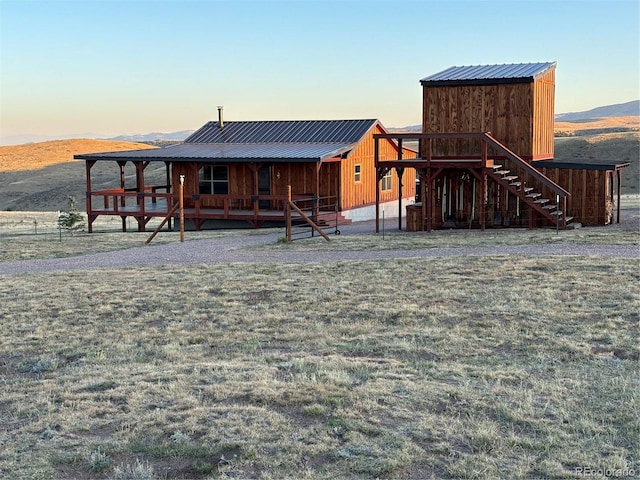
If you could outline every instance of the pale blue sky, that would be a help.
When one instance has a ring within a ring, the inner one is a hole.
[[[418,80],[452,66],[556,61],[556,114],[640,99],[640,9],[638,0],[468,0],[147,0],[92,0],[70,1],[0,0],[0,134],[4,138],[24,133],[59,136],[87,133],[110,135],[194,129],[217,117],[216,105],[224,105],[226,120],[319,119],[379,118],[389,128],[421,123],[421,88]]]

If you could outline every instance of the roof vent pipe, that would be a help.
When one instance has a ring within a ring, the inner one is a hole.
[[[219,128],[223,128],[224,127],[223,112],[223,106],[218,106],[218,120]]]

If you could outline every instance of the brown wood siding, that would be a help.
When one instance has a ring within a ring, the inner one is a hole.
[[[317,193],[315,179],[316,163],[284,163],[282,164],[274,164],[271,172],[272,176],[271,181],[271,195],[287,195],[287,186],[291,185],[292,194],[297,195],[313,195]]]
[[[612,220],[612,207],[614,199],[610,194],[610,187],[607,180],[611,176],[612,171],[576,169],[544,168],[541,172],[555,182],[561,185],[571,193],[568,202],[568,215],[574,217],[575,221],[580,223],[584,226],[593,226],[610,224]],[[542,192],[544,198],[550,198],[555,204],[555,199],[550,191],[546,190]]]
[[[552,70],[544,76],[534,82],[533,87],[534,108],[533,115],[533,158],[537,160],[544,159],[551,159],[554,155],[554,125],[555,117],[554,113],[555,91],[555,71]]]
[[[374,161],[374,133],[385,133],[382,128],[376,127],[369,132],[347,158],[341,161],[340,175],[341,193],[341,210],[345,210],[375,204],[376,196],[376,171]],[[404,198],[413,198],[415,194],[415,169],[405,169],[402,181]],[[388,140],[379,140],[379,160],[396,160],[398,155],[396,145]],[[398,179],[394,169],[392,176],[392,186],[391,190],[380,192],[380,202],[397,200],[398,184]],[[361,180],[358,184],[354,180],[354,169],[357,164],[361,165]],[[415,158],[415,153],[405,150],[402,158]]]
[[[533,160],[553,157],[555,72],[551,71],[543,77],[530,83],[504,83],[492,85],[462,86],[423,86],[423,133],[443,133],[490,132],[495,138],[524,159]],[[436,155],[464,155],[479,152],[478,146],[466,142],[447,140],[437,142],[432,152]]]

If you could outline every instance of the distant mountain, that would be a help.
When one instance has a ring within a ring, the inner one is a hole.
[[[77,133],[57,135],[22,134],[7,136],[0,136],[0,145],[7,146],[19,145],[59,140],[82,139],[104,139],[108,136],[95,133],[86,132],[82,133]]]
[[[587,111],[556,114],[555,119],[556,122],[573,122],[606,117],[640,116],[640,100],[636,100],[624,103],[598,107]]]
[[[156,132],[145,134],[124,135],[108,138],[112,140],[134,142],[158,142],[183,141],[196,130],[184,130],[182,131],[167,133]]]

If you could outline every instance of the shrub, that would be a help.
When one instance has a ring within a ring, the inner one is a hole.
[[[83,224],[84,216],[78,211],[75,196],[68,196],[68,207],[67,211],[61,211],[58,218],[58,227],[61,229],[67,230],[72,233],[84,227],[84,222]]]

